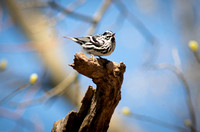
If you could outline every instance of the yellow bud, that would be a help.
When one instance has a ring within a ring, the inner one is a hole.
[[[188,45],[190,49],[194,52],[197,52],[198,50],[198,42],[193,40],[188,42],[190,43]]]
[[[130,115],[131,113],[130,109],[127,107],[123,107],[122,109],[122,113],[125,115]]]
[[[189,119],[185,119],[187,120],[184,120],[184,125],[188,127],[191,127],[192,125],[191,121]]]
[[[7,66],[7,61],[5,60],[1,60],[0,64],[0,68],[1,70],[5,70]]]
[[[34,74],[31,74],[30,79],[30,84],[32,84],[36,83],[37,79],[38,79],[38,75],[36,73],[32,73]]]

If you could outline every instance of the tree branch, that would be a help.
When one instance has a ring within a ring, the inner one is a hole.
[[[110,120],[115,109],[121,98],[121,87],[123,80],[123,76],[126,67],[124,63],[119,64],[105,59],[96,59],[94,60],[90,57],[85,56],[85,54],[81,53],[77,53],[75,56],[74,63],[69,66],[71,66],[80,73],[92,79],[97,86],[96,90],[90,86],[89,86],[87,91],[82,101],[82,105],[79,112],[71,111],[66,117],[61,120],[55,122],[53,127],[52,132],[64,132],[62,131],[71,132],[88,132],[99,131],[103,132],[107,131],[109,126]]]

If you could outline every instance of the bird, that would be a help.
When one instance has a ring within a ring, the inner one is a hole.
[[[112,33],[114,32],[107,30],[109,31],[105,31],[103,34],[93,35],[89,35],[82,37],[71,37],[65,36],[63,37],[71,40],[81,45],[83,49],[84,50],[89,54],[93,56],[91,57],[98,56],[100,59],[102,55],[103,56],[107,56],[111,54],[114,50],[116,45],[115,33]]]

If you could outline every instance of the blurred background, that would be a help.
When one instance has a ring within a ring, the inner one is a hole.
[[[108,30],[113,31],[116,35],[117,42],[115,51],[109,56],[104,57],[117,63],[124,62],[127,68],[124,77],[124,81],[122,85],[122,98],[113,115],[109,129],[109,132],[189,132],[196,132],[200,131],[200,102],[200,62],[198,45],[200,33],[200,0],[105,0],[41,0],[1,0],[0,3],[0,132],[47,132],[51,131],[54,122],[63,118],[72,110],[78,110],[81,100],[89,85],[95,86],[92,80],[79,74],[68,65],[73,62],[74,54],[81,51],[81,47],[77,44],[62,37],[65,36],[78,37],[90,34],[101,34]]]

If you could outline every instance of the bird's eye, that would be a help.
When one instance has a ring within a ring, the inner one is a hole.
[[[104,39],[109,40],[110,38],[110,36],[108,36]]]
[[[113,37],[111,40],[112,44],[113,43],[115,42],[115,38]]]

